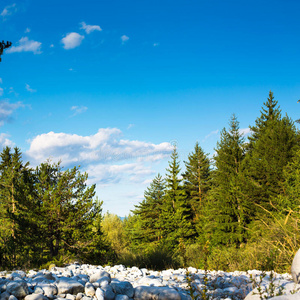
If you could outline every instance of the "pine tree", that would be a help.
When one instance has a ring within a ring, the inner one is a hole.
[[[142,202],[135,206],[135,208],[132,212],[139,217],[141,224],[140,232],[139,230],[140,235],[139,239],[141,243],[146,245],[151,243],[158,244],[163,236],[163,225],[161,221],[162,208],[165,195],[165,183],[161,175],[158,174],[147,189],[144,194],[144,199]]]
[[[199,221],[200,215],[203,215],[203,208],[204,208],[208,192],[211,186],[210,165],[210,161],[207,154],[204,153],[204,152],[197,142],[195,146],[194,151],[188,157],[188,161],[184,162],[186,167],[186,171],[182,174],[184,181],[184,189],[187,196],[187,202],[191,208],[192,218],[194,225]]]
[[[24,209],[24,204],[29,201],[33,183],[31,175],[31,171],[28,167],[29,163],[23,164],[21,157],[20,149],[16,147],[13,153],[10,147],[5,147],[0,155],[1,158],[0,169],[0,246],[2,254],[2,265],[8,264],[8,267],[12,267],[21,262],[20,261],[21,255],[20,250],[23,246],[25,237],[23,237],[21,233],[24,228],[22,221],[26,212]]]
[[[50,258],[57,257],[62,254],[74,256],[89,259],[95,256],[92,252],[96,250],[100,251],[102,246],[104,246],[100,224],[101,220],[102,202],[96,201],[93,198],[95,194],[95,186],[87,187],[86,183],[87,177],[87,173],[81,174],[77,167],[63,171],[59,163],[54,165],[47,161],[36,168],[36,194],[39,201],[39,214],[36,221],[39,225],[39,230],[45,244],[45,254]]]
[[[235,115],[232,115],[230,122],[230,126],[228,131],[224,128],[221,132],[220,140],[217,144],[215,159],[215,167],[213,179],[213,185],[212,195],[214,199],[215,211],[213,217],[215,221],[215,231],[214,238],[217,243],[226,244],[234,244],[239,245],[244,239],[245,224],[246,220],[245,212],[246,208],[240,190],[240,172],[241,164],[245,156],[244,143],[244,139],[242,135],[239,131],[239,123]]]
[[[295,126],[291,119],[286,116],[282,118],[278,104],[275,100],[271,91],[267,102],[265,102],[261,112],[261,116],[255,121],[256,125],[251,127],[252,134],[249,138],[249,144],[246,158],[243,163],[242,169],[246,179],[245,184],[243,189],[249,200],[253,204],[252,206],[256,208],[253,213],[256,215],[260,210],[257,206],[261,206],[271,211],[272,207],[270,203],[270,199],[282,193],[283,171],[284,168],[292,158],[299,147],[298,136]]]
[[[195,235],[195,231],[192,227],[191,220],[191,210],[186,200],[186,195],[182,185],[182,179],[179,178],[180,168],[178,158],[178,154],[175,146],[171,155],[171,159],[169,162],[169,168],[167,168],[166,179],[166,193],[163,208],[162,214],[162,218],[164,225],[164,236],[166,239],[167,244],[171,247],[178,247],[181,242],[187,241]]]

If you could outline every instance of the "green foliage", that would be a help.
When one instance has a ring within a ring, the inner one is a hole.
[[[102,222],[101,221],[102,230],[104,235],[107,239],[111,246],[114,251],[118,254],[122,253],[127,246],[128,242],[126,239],[124,225],[122,221],[117,215],[107,212],[104,216]]]
[[[13,154],[10,148],[6,147],[1,154],[0,171],[0,219],[1,223],[0,232],[0,251],[1,267],[5,268],[22,267],[27,268],[41,265],[48,261],[54,261],[58,264],[63,262],[65,263],[75,259],[91,263],[103,263],[110,252],[109,246],[104,241],[101,230],[102,208],[102,202],[94,200],[95,186],[86,187],[87,174],[81,174],[76,166],[70,170],[62,170],[60,164],[43,163],[34,170],[29,168],[29,163],[23,164],[21,160],[21,151],[15,147]]]
[[[157,245],[163,237],[164,233],[164,224],[162,221],[162,213],[164,208],[165,196],[165,183],[160,174],[158,174],[147,189],[144,194],[144,200],[136,206],[135,204],[135,208],[132,212],[137,216],[138,216],[140,221],[140,225],[138,233],[138,239],[139,243],[147,244],[152,243],[153,245]]]
[[[147,251],[133,252],[129,251],[122,253],[121,257],[119,258],[118,263],[122,264],[129,267],[135,266],[139,268],[145,268],[153,270],[163,270],[172,268],[175,269],[180,266],[179,260],[171,249],[165,247],[161,245],[153,249]]]
[[[243,191],[249,196],[249,200],[256,209],[253,213],[257,214],[265,214],[256,204],[270,211],[274,208],[270,204],[270,199],[275,196],[282,194],[283,190],[282,185],[284,178],[283,170],[299,148],[298,135],[293,122],[287,116],[283,118],[275,100],[271,91],[268,100],[262,109],[260,117],[256,119],[256,126],[250,127],[253,133],[249,138],[250,142],[248,146],[248,151],[242,167],[246,179]]]
[[[188,157],[188,161],[183,163],[185,163],[186,171],[181,175],[183,176],[184,190],[187,196],[186,200],[191,210],[191,215],[193,227],[195,227],[198,235],[203,234],[204,230],[203,218],[205,213],[205,207],[207,204],[207,195],[211,187],[211,176],[210,161],[207,154],[206,155],[202,149],[197,142],[193,151]]]
[[[215,223],[215,230],[213,239],[216,243],[227,244],[234,244],[238,245],[244,241],[245,233],[247,203],[241,193],[240,180],[241,176],[240,172],[241,164],[245,156],[244,143],[244,139],[242,135],[239,131],[239,123],[234,114],[230,121],[230,126],[228,131],[224,128],[221,133],[220,142],[217,143],[216,154],[214,158],[215,162],[215,168],[213,176],[213,188],[212,193],[215,209],[212,222]]]

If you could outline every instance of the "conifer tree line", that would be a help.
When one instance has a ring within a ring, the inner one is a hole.
[[[91,264],[121,263],[125,265],[160,269],[178,266],[230,270],[245,270],[254,269],[288,271],[293,257],[300,245],[300,161],[300,137],[293,121],[281,112],[280,108],[271,91],[247,138],[241,132],[237,116],[232,115],[227,126],[221,132],[213,157],[206,153],[198,142],[184,163],[184,169],[180,169],[180,162],[176,147],[174,147],[165,176],[158,174],[145,191],[144,198],[123,221],[116,215],[107,213],[102,217],[102,202],[95,198],[95,185],[86,186],[87,174],[81,173],[77,167],[63,171],[61,164],[47,161],[34,168],[22,161],[20,149],[5,147],[0,155],[0,267],[4,269],[42,267],[53,263],[60,265],[75,260]]]
[[[101,230],[102,210],[102,203],[95,198],[95,184],[89,187],[86,185],[87,173],[82,174],[77,167],[63,171],[60,163],[54,163],[47,161],[34,169],[29,167],[29,163],[22,162],[20,149],[5,147],[0,155],[1,160],[0,165],[0,268],[5,269],[38,267],[50,262],[61,264],[73,259],[96,263],[103,263],[109,252],[109,246],[105,241]]]
[[[198,143],[184,162],[185,170],[181,170],[176,146],[174,147],[164,179],[159,173],[154,179],[145,192],[144,200],[138,204],[124,223],[124,229],[130,251],[149,253],[155,249],[165,249],[179,259],[181,265],[192,264],[196,267],[203,267],[204,258],[209,261],[212,268],[233,269],[231,268],[249,269],[252,262],[254,268],[285,270],[294,253],[300,246],[300,239],[297,226],[300,204],[300,162],[299,133],[293,122],[287,115],[283,116],[278,104],[271,91],[261,110],[261,114],[250,128],[250,134],[248,139],[241,133],[237,116],[232,115],[226,128],[221,131],[219,140],[216,146],[214,156],[210,159]]]

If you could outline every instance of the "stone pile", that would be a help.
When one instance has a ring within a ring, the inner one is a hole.
[[[197,270],[193,268],[173,270],[155,271],[134,267],[128,268],[121,265],[103,267],[99,266],[73,264],[63,268],[53,267],[50,271],[46,270],[36,271],[30,270],[27,274],[23,271],[5,272],[0,272],[0,300],[91,300],[127,300],[131,299],[140,300],[186,300],[191,299],[189,292],[191,285],[195,295],[204,292],[212,299],[238,300],[243,299],[249,294],[246,299],[251,300],[260,299],[259,294],[251,292],[254,280],[259,281],[262,288],[268,287],[270,280],[270,272],[263,279],[261,271],[236,272],[210,271]],[[275,274],[276,278],[274,282],[274,286],[282,286],[288,293],[300,290],[300,284],[292,283],[292,277],[288,274]],[[300,298],[287,298],[293,300],[300,299]]]

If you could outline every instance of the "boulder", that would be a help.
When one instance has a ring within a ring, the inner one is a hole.
[[[109,278],[109,282],[111,281],[111,277],[109,273],[105,271],[99,271],[95,273],[90,276],[90,282],[93,283],[97,281],[103,277],[107,277]]]
[[[181,296],[180,295],[175,289],[167,287],[144,286],[138,286],[140,287],[135,288],[135,292],[134,297],[135,300],[181,300]]]
[[[296,283],[300,283],[300,248],[296,253],[293,260],[291,268],[291,274],[294,282]]]
[[[28,287],[26,282],[22,280],[16,280],[18,281],[13,281],[7,284],[7,286],[6,291],[12,295],[13,295],[18,298],[23,298],[29,294],[29,292]]]
[[[0,294],[0,300],[8,300],[10,296],[11,295],[7,292],[4,292]]]
[[[85,292],[86,296],[91,296],[91,297],[95,295],[95,289],[92,283],[87,282],[85,285]]]
[[[82,292],[83,294],[84,290],[84,286],[82,284],[75,280],[65,277],[61,277],[57,283],[58,294],[77,294]]]
[[[47,300],[49,299],[42,294],[30,294],[32,295],[28,295],[23,299],[26,300]]]
[[[129,300],[130,298],[126,295],[116,295],[115,300]]]
[[[104,300],[105,298],[104,299],[105,294],[103,290],[99,288],[97,288],[96,291],[96,296],[97,300]]]
[[[270,298],[268,299],[271,300],[299,300],[300,298],[300,293],[296,293],[296,294],[283,295]]]
[[[122,281],[120,282],[116,281],[112,281],[111,284],[110,284],[115,294],[126,295],[130,298],[133,298],[134,294],[134,289],[131,283],[126,281]]]

